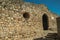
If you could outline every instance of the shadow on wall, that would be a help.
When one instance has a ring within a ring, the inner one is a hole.
[[[58,35],[60,38],[60,18],[59,16],[56,20],[57,22],[57,27]]]
[[[41,37],[43,38],[37,38],[32,40],[59,40],[60,38],[58,38],[57,33],[48,33],[46,37],[45,35],[45,38]]]

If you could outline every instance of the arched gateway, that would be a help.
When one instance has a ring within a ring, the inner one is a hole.
[[[44,30],[48,30],[48,25],[49,27],[48,22],[48,17],[45,13],[42,18],[43,20],[43,28]]]

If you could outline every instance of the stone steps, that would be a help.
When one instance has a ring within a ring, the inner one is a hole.
[[[58,36],[57,37],[57,33],[48,33],[47,36],[45,36],[41,38],[33,39],[36,40],[60,40]]]

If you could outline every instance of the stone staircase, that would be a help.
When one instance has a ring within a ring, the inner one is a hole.
[[[45,36],[41,38],[33,39],[36,40],[60,40],[60,39],[57,34],[58,33],[48,33],[47,36]]]

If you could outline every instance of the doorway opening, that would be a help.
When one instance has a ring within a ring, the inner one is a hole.
[[[48,17],[45,13],[42,18],[43,20],[43,30],[48,30],[48,25],[49,27],[48,22]]]

